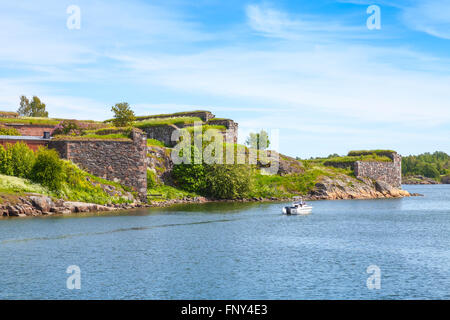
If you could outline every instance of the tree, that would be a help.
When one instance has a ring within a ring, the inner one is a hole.
[[[114,112],[114,116],[113,123],[116,127],[124,127],[132,124],[133,121],[135,121],[135,117],[134,113],[129,106],[130,105],[126,102],[121,102],[123,103],[118,103],[110,109]]]
[[[268,133],[264,130],[262,130],[258,133],[250,133],[246,140],[246,144],[251,148],[257,149],[260,150],[264,150],[268,148],[270,144]]]
[[[21,96],[20,99],[20,106],[18,110],[16,111],[20,114],[19,115],[31,117],[48,117],[48,112],[44,109],[46,109],[46,105],[43,103],[41,101],[37,96],[33,96],[31,103],[30,100],[25,96]]]
[[[27,116],[29,115],[31,111],[30,102],[26,97],[22,95],[20,98],[20,106],[18,110],[16,111],[20,114],[18,115]]]
[[[219,199],[234,199],[245,198],[249,193],[251,185],[251,169],[249,165],[215,164],[210,165],[205,165],[205,177],[207,189],[205,191],[207,196]]]
[[[439,172],[432,164],[428,163],[424,163],[423,167],[422,168],[422,172],[425,177],[432,178],[439,180],[440,178],[440,174]]]

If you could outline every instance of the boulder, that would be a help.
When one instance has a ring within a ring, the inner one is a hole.
[[[20,212],[15,206],[8,205],[6,208],[8,211],[8,215],[11,216],[19,216]]]
[[[31,201],[33,206],[43,212],[50,212],[51,207],[55,206],[51,198],[46,196],[30,196],[29,198]]]
[[[386,195],[387,194],[391,194],[391,191],[393,191],[393,187],[387,183],[382,181],[377,180],[375,183],[375,187],[376,191],[380,192]]]

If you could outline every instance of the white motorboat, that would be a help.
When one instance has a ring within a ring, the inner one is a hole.
[[[283,214],[290,215],[306,215],[311,213],[313,207],[309,205],[307,205],[300,197],[300,200],[292,202],[292,206],[287,206],[282,209]]]

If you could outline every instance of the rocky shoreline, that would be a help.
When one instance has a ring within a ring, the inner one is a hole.
[[[424,185],[445,184],[450,184],[450,178],[448,177],[444,177],[442,181],[443,182],[439,182],[434,179],[426,177],[419,175],[414,175],[416,176],[411,176],[403,177],[402,182],[402,184],[411,185]]]
[[[136,202],[131,203],[102,205],[90,203],[66,201],[60,199],[56,200],[50,197],[38,194],[26,194],[28,195],[17,196],[4,200],[0,205],[0,216],[13,217],[40,216],[44,215],[67,214],[90,212],[104,212],[156,207],[166,207],[178,204],[198,204],[210,202],[281,202],[292,201],[292,198],[281,198],[275,197],[265,198],[235,199],[219,200],[200,197],[166,200],[153,200],[148,203]],[[396,198],[415,196],[420,196],[420,194],[410,194],[408,191],[393,187],[384,182],[367,179],[357,179],[344,175],[340,175],[332,178],[328,177],[323,177],[309,194],[302,196],[304,200],[324,200],[357,199]]]
[[[145,206],[139,203],[102,205],[90,203],[68,201],[60,200],[61,199],[55,200],[48,196],[37,194],[30,194],[16,197],[11,201],[0,204],[0,216],[14,216],[18,217],[63,214],[87,212],[98,212],[131,209]]]

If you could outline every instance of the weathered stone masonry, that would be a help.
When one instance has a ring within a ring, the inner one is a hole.
[[[151,126],[143,129],[146,133],[148,139],[155,139],[163,142],[166,146],[170,147],[174,147],[177,143],[177,141],[173,141],[171,140],[173,132],[193,125],[195,124],[177,125],[167,125],[163,125]],[[209,124],[207,125],[223,125],[227,130],[220,133],[223,135],[224,140],[233,143],[237,143],[238,139],[238,124],[232,120],[228,119],[217,119],[211,118],[206,122],[201,125]],[[215,116],[209,113],[207,113],[213,117]]]
[[[356,161],[354,165],[354,171],[356,177],[367,177],[376,180],[385,182],[392,186],[397,188],[401,187],[401,164],[402,160],[400,155],[396,153],[392,153],[388,156],[394,161],[390,162],[370,162]]]
[[[50,140],[49,147],[57,150],[61,157],[72,161],[91,174],[110,180],[119,182],[134,189],[141,196],[142,200],[146,200],[147,189],[146,160],[147,147],[146,144],[146,136],[142,131],[134,129],[132,133],[132,140],[128,141],[112,140]]]

